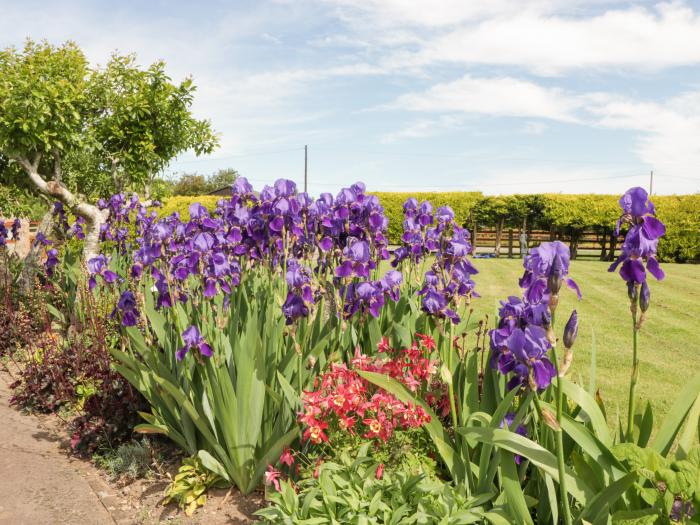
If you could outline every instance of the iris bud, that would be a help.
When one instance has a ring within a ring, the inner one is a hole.
[[[555,256],[551,266],[550,273],[548,277],[547,285],[551,294],[556,296],[559,292],[561,288],[563,280],[562,278],[563,272],[563,264],[560,256],[557,254]]]
[[[566,324],[564,331],[563,339],[564,345],[567,349],[571,348],[575,342],[577,336],[578,330],[578,324],[577,311],[573,310],[569,319]]]
[[[631,281],[627,283],[628,291],[628,296],[629,298],[631,303],[635,303],[637,299],[638,295],[638,291],[636,286],[635,285],[634,281]]]
[[[650,290],[646,281],[641,284],[641,290],[639,298],[639,304],[640,308],[643,313],[647,311],[650,305]]]

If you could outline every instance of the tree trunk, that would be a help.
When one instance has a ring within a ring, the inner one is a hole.
[[[613,261],[615,259],[615,255],[616,245],[617,239],[614,231],[610,231],[610,247],[609,251],[608,258],[609,261]]]
[[[94,205],[85,202],[71,192],[60,181],[60,163],[57,157],[52,180],[46,181],[38,172],[39,164],[41,157],[37,156],[32,163],[27,159],[19,157],[12,158],[22,167],[37,190],[46,195],[59,201],[71,211],[74,215],[82,217],[86,220],[87,231],[83,251],[84,260],[89,260],[99,254],[99,235],[101,227],[109,217],[109,210],[101,210]]]
[[[500,257],[501,241],[504,224],[505,219],[500,219],[497,224],[496,229],[495,249],[495,253],[496,257]]]
[[[603,261],[607,260],[607,236],[605,232],[604,231],[601,235],[602,239],[601,240],[601,247],[602,245],[601,251],[600,260]]]
[[[513,258],[513,245],[514,233],[512,228],[510,228],[508,234],[508,258]]]

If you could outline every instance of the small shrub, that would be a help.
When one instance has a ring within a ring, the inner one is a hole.
[[[98,466],[106,471],[109,477],[112,481],[121,480],[128,482],[145,477],[151,472],[151,466],[154,460],[155,452],[148,440],[146,438],[141,442],[134,441],[122,444],[104,454],[94,454],[93,459]]]
[[[171,501],[175,501],[187,516],[191,516],[197,508],[205,504],[207,498],[206,493],[208,489],[224,481],[213,473],[207,470],[197,456],[193,456],[184,459],[178,473],[166,489],[165,496],[164,505],[168,505]]]

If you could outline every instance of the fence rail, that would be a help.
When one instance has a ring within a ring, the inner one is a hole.
[[[597,257],[602,260],[610,260],[614,258],[616,250],[621,244],[624,238],[610,233],[604,235],[593,231],[586,231],[574,238],[561,232],[553,230],[527,230],[527,248],[532,247],[547,241],[559,240],[570,245],[572,258],[583,257]],[[498,233],[496,228],[490,227],[471,227],[472,242],[478,253],[496,252]],[[499,256],[521,257],[520,244],[520,229],[505,229],[501,232]]]

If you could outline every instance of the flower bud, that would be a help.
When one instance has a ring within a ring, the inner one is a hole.
[[[562,278],[563,274],[563,264],[560,256],[557,254],[554,258],[551,266],[549,275],[547,283],[549,290],[552,295],[557,295],[561,288],[563,280]]]
[[[639,294],[639,304],[640,308],[643,313],[647,311],[650,305],[650,290],[646,280],[641,284],[640,296]]]
[[[577,311],[573,310],[569,319],[567,322],[564,330],[563,339],[564,346],[568,349],[572,347],[575,342],[577,336],[578,330],[578,324]]]
[[[636,302],[638,295],[638,291],[636,286],[635,285],[634,281],[630,281],[627,283],[628,291],[628,296],[630,300],[631,304],[632,303]]]

